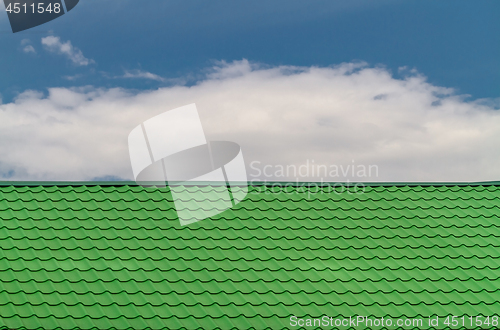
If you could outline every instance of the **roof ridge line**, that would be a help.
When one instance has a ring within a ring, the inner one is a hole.
[[[353,187],[357,185],[363,185],[369,187],[402,187],[407,186],[414,187],[418,186],[427,187],[458,186],[500,186],[500,181],[451,182],[340,182],[296,181],[253,181],[249,182],[235,182],[234,185],[249,186],[262,186],[277,187],[281,186],[294,187],[305,187],[309,186],[320,187],[336,186],[341,187]],[[134,181],[0,181],[0,187],[11,186],[100,186],[142,186]],[[226,184],[225,182],[205,181],[195,181],[191,182],[184,182],[183,185],[188,186],[201,186]],[[161,184],[165,186],[165,183],[152,182],[148,185],[152,186]],[[178,185],[180,183],[176,182],[174,184]]]

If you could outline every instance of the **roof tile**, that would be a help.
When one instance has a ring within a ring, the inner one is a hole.
[[[251,187],[247,198],[235,207],[209,219],[184,227],[179,226],[169,188],[150,189],[126,184],[102,185],[83,185],[1,186],[0,192],[0,325],[9,328],[77,329],[244,328],[288,328],[290,316],[305,317],[368,315],[378,317],[427,317],[431,315],[495,315],[500,307],[500,226],[499,221],[500,187],[493,185],[422,185],[366,186],[364,194],[356,194],[353,189],[340,193],[327,187]],[[202,197],[207,187],[189,186],[187,191]]]

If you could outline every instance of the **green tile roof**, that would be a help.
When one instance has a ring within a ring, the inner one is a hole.
[[[0,187],[0,325],[6,328],[81,329],[240,328],[290,328],[290,317],[306,318],[364,316],[400,318],[425,317],[432,315],[496,315],[500,309],[500,185],[429,185],[369,186],[363,194],[291,187],[281,188],[252,187],[246,199],[234,208],[212,218],[184,227],[179,225],[168,188],[150,189],[127,184],[126,185],[6,185]],[[205,187],[185,187],[195,192]]]

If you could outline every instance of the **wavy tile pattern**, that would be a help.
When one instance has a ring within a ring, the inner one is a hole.
[[[150,189],[131,185],[91,185],[83,186],[0,186],[0,326],[10,329],[138,329],[287,328],[292,315],[303,318],[327,315],[333,317],[362,315],[393,318],[438,315],[495,315],[500,309],[500,187],[495,185],[477,186],[373,186],[360,193],[323,188],[283,187],[252,187],[246,199],[235,207],[212,218],[184,227],[179,226],[169,188]],[[202,196],[204,187],[184,187]]]

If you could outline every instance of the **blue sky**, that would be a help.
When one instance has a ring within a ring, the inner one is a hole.
[[[0,91],[5,102],[26,89],[42,90],[48,87],[93,85],[107,87],[121,87],[144,89],[155,88],[168,83],[141,79],[109,79],[123,74],[125,70],[143,70],[168,78],[195,77],[216,60],[231,61],[245,59],[270,65],[328,66],[355,60],[365,61],[372,65],[384,65],[397,75],[397,68],[403,66],[416,69],[428,77],[429,82],[437,85],[456,88],[460,94],[470,94],[473,98],[500,97],[500,4],[497,0],[471,1],[392,1],[388,0],[372,1],[304,1],[287,0],[265,1],[187,1],[147,0],[139,2],[128,0],[84,0],[70,13],[58,19],[25,32],[10,34],[5,12],[1,14],[0,23],[2,50],[0,54]],[[41,51],[40,39],[50,34],[58,35],[63,41],[70,40],[86,57],[95,61],[93,65],[79,67],[52,54]],[[29,39],[38,54],[23,54],[20,44],[23,39]],[[62,77],[80,75],[78,80],[68,81]]]
[[[497,0],[468,1],[392,0],[273,0],[234,1],[206,0],[175,1],[165,0],[83,0],[70,12],[52,22],[12,35],[5,12],[0,12],[0,178],[7,180],[90,180],[98,178],[133,179],[126,136],[140,123],[163,112],[196,102],[208,140],[236,141],[242,148],[247,167],[256,173],[255,166],[274,168],[315,162],[329,166],[377,165],[377,177],[329,177],[328,181],[479,181],[500,180],[500,4]],[[274,178],[280,180],[296,180],[293,176]],[[301,181],[319,181],[319,178],[305,177]]]

